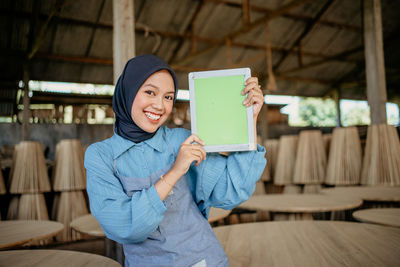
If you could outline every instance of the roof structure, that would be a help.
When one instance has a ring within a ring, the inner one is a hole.
[[[167,61],[177,72],[181,88],[188,88],[187,75],[190,71],[243,67],[250,67],[253,75],[257,75],[264,88],[267,81],[266,33],[269,34],[272,53],[272,63],[278,89],[274,94],[309,96],[326,96],[338,88],[342,98],[366,99],[365,69],[362,18],[362,0],[213,0],[135,0],[136,55],[153,53]],[[5,89],[15,86],[23,77],[23,66],[29,57],[29,79],[34,80],[113,84],[112,49],[113,22],[112,0],[1,0],[0,5],[1,48],[0,67],[0,87]],[[381,0],[388,99],[399,99],[400,88],[399,18],[400,0]]]

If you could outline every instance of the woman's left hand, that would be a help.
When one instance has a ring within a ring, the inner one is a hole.
[[[242,95],[248,94],[246,99],[243,103],[246,107],[253,106],[253,117],[256,119],[261,109],[264,102],[264,97],[261,89],[258,83],[258,78],[256,77],[251,77],[246,80],[244,90],[242,91]]]

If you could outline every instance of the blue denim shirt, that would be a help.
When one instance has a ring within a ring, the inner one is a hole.
[[[198,166],[192,165],[186,175],[180,179],[168,197],[162,202],[154,186],[160,176],[168,171],[173,164],[181,144],[191,133],[187,130],[178,128],[172,129],[161,127],[153,138],[137,144],[115,134],[109,139],[93,144],[87,149],[85,157],[85,167],[87,171],[87,187],[92,215],[96,217],[108,238],[123,244],[127,266],[189,266],[205,259],[207,266],[227,266],[227,261],[224,253],[207,221],[208,213],[211,206],[227,209],[231,209],[248,199],[254,190],[256,181],[260,178],[266,163],[264,155],[265,151],[262,146],[258,146],[257,151],[232,153],[227,157],[214,153],[208,153],[207,159]]]

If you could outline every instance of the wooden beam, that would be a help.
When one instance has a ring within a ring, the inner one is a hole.
[[[292,50],[296,47],[300,47],[299,46],[302,41],[312,30],[317,23],[329,8],[333,3],[336,0],[328,0],[325,4],[317,14],[314,19],[307,24],[305,28],[301,34],[292,45],[290,49],[288,50]],[[284,53],[280,60],[278,61],[274,67],[274,68],[276,72],[287,57],[289,53]]]
[[[197,6],[195,11],[193,15],[184,32],[185,34],[178,37],[180,39],[172,54],[172,55],[168,61],[169,62],[173,62],[176,58],[177,55],[179,51],[182,47],[184,43],[185,39],[191,38],[188,36],[191,35],[192,46],[192,50],[195,45],[196,39],[196,37],[194,33],[195,31],[196,21],[204,5],[204,1],[200,1]],[[182,37],[185,35],[189,37],[187,38]],[[191,34],[187,33],[191,30]]]
[[[384,59],[382,26],[381,9],[381,0],[363,0],[364,20],[364,40],[365,48],[366,70],[367,92],[368,101],[370,108],[371,124],[387,124],[386,108],[387,96]]]
[[[96,18],[96,20],[93,26],[92,25],[92,30],[90,36],[88,45],[86,49],[85,56],[88,57],[93,44],[95,33],[97,28],[97,24],[99,23],[101,16],[102,13],[104,8],[105,2],[105,0],[102,0]]]
[[[242,19],[243,27],[247,27],[247,25],[249,25],[251,20],[250,15],[251,17],[251,10],[250,0],[242,0]]]
[[[112,105],[112,96],[108,95],[77,94],[73,93],[72,94],[47,92],[33,91],[31,100],[31,104],[51,104],[74,105],[91,104],[108,105]]]
[[[35,36],[34,41],[34,42],[31,48],[28,52],[28,60],[32,59],[37,51],[38,51],[41,45],[44,40],[46,32],[50,23],[54,16],[60,12],[64,6],[65,6],[66,2],[65,0],[57,0],[53,8],[47,17],[46,20],[39,30],[37,36]]]
[[[190,40],[194,39],[198,42],[206,43],[210,44],[219,45],[224,44],[225,38],[221,44],[221,39],[207,37],[195,35],[191,33],[187,32],[183,34],[176,33],[165,31],[159,31],[154,29],[151,31],[165,38],[171,38],[180,39],[180,41],[184,42],[184,40]],[[64,18],[55,15],[52,21],[54,25],[55,22],[62,24],[72,24],[91,28],[94,27],[95,23],[90,22],[83,20]],[[243,48],[266,51],[264,50],[266,49],[265,45],[259,45],[252,43],[245,43],[237,41],[232,41],[231,43],[232,47],[236,47]],[[282,47],[273,47],[270,49],[274,52],[278,52],[282,53],[286,52],[290,54],[298,54],[298,48],[296,47],[292,50],[286,49]],[[331,56],[329,55],[323,54],[310,51],[303,51],[302,52],[304,56],[318,57],[323,58],[327,58]],[[95,27],[108,30],[112,30],[112,24],[105,24],[99,22]],[[18,18],[29,19],[30,13],[28,12],[18,12],[16,15]],[[5,16],[12,12],[0,8],[0,14]],[[145,33],[145,29],[141,27],[136,27],[135,30],[136,33]],[[53,25],[52,38],[54,40],[56,29]],[[354,62],[354,60],[348,59],[343,60],[339,59],[337,60],[348,62]],[[38,17],[42,20],[45,20],[47,16],[41,15]],[[50,42],[52,47],[54,42]],[[53,52],[50,48],[50,54]],[[168,60],[169,63],[174,61]]]
[[[45,59],[57,61],[71,62],[76,63],[95,64],[100,65],[113,65],[113,59],[107,59],[91,57],[71,56],[60,55],[52,54],[37,53],[35,58],[44,59]]]
[[[23,66],[23,76],[24,88],[23,93],[24,91],[23,100],[23,111],[22,132],[22,140],[29,140],[30,136],[29,122],[30,114],[29,105],[30,107],[29,86],[29,62],[25,62]]]
[[[295,72],[303,70],[322,65],[329,62],[338,60],[342,60],[346,58],[348,56],[354,53],[363,51],[364,47],[363,46],[359,46],[359,47],[354,48],[340,53],[332,56],[329,56],[321,60],[318,60],[301,66],[293,68],[283,72],[279,72],[279,74],[286,75]]]
[[[128,60],[135,56],[135,33],[134,10],[134,0],[113,0],[113,57],[113,61],[114,83],[116,83],[123,70],[124,67]]]
[[[321,20],[316,23],[325,26],[357,32],[361,33],[362,31],[362,27],[333,21],[320,19]],[[281,15],[281,16],[289,19],[302,21],[306,23],[308,23],[313,20],[313,17],[305,15],[299,14],[295,14],[286,12]],[[241,8],[241,4],[240,3],[233,0],[203,0],[206,2],[221,4],[225,4],[232,7]],[[272,13],[273,11],[274,10],[261,6],[253,5],[249,5],[250,9],[253,11],[261,12],[266,13]]]
[[[197,57],[208,53],[212,51],[219,46],[224,44],[225,40],[228,39],[232,40],[237,37],[259,26],[264,24],[267,20],[271,20],[282,15],[284,13],[305,3],[311,0],[293,0],[293,1],[279,9],[273,12],[258,19],[245,27],[242,27],[238,30],[227,35],[223,38],[219,39],[217,44],[215,44],[194,54],[190,55],[178,62],[176,62],[171,66],[178,65],[184,65],[191,61]]]

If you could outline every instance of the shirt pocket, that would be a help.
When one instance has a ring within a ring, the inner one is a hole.
[[[144,178],[128,177],[119,176],[121,183],[126,194],[130,197],[136,192],[139,191],[150,188],[152,185],[151,178],[149,177]]]

